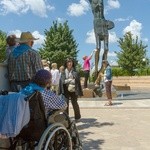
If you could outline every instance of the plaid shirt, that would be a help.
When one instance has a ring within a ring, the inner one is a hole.
[[[68,106],[67,105],[64,99],[63,99],[57,95],[53,92],[49,90],[46,90],[45,88],[45,90],[41,92],[43,99],[46,111],[47,112],[58,109],[64,109]]]
[[[40,56],[35,50],[31,49],[27,51],[23,53],[23,54],[16,58],[15,59],[12,53],[11,53],[8,60],[8,64],[9,80],[12,81],[22,81],[31,80],[34,75],[35,75],[38,70],[43,69],[43,67]]]

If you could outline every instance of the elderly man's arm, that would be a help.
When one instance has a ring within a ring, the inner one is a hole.
[[[67,102],[66,104],[65,99],[62,98],[57,95],[51,91],[49,90],[44,90],[42,93],[42,95],[44,103],[46,109],[53,110],[62,109],[60,110],[65,110],[67,106]]]

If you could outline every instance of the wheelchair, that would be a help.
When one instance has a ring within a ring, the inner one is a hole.
[[[0,149],[17,150],[82,150],[82,143],[79,137],[78,131],[75,122],[71,120],[67,114],[60,110],[56,110],[51,112],[46,116],[43,101],[40,92],[35,91],[37,92],[33,93],[30,97],[25,98],[26,101],[29,101],[30,115],[30,120],[29,122],[21,131],[15,138],[9,138],[10,144],[9,148],[4,148],[0,147]],[[37,114],[38,111],[38,116]]]

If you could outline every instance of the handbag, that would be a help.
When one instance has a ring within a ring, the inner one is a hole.
[[[75,92],[75,84],[73,84],[69,83],[68,87],[68,91],[71,92]]]

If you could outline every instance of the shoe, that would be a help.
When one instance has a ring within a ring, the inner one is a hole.
[[[79,122],[81,117],[77,118],[75,118],[75,121],[76,123]]]
[[[112,106],[114,104],[112,102],[108,102],[107,104],[106,102],[104,106]]]

